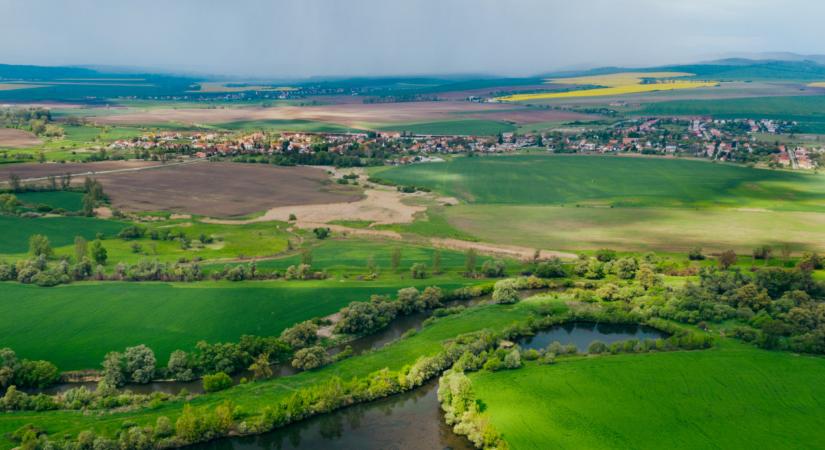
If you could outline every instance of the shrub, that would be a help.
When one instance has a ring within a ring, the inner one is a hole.
[[[509,280],[502,280],[495,283],[494,289],[492,297],[493,301],[500,304],[512,304],[519,301],[519,296],[513,280],[507,279]]]
[[[696,248],[691,249],[689,253],[688,254],[688,259],[692,261],[696,261],[705,260],[706,258],[702,251],[702,248],[698,247],[694,247]]]
[[[422,263],[416,263],[412,265],[410,270],[412,278],[417,279],[424,279],[428,277],[427,270],[427,266]]]
[[[230,376],[222,371],[214,374],[204,376],[202,382],[204,391],[209,393],[221,391],[230,388],[233,382]]]
[[[299,350],[296,352],[291,364],[294,368],[302,370],[311,370],[325,365],[328,361],[327,355],[325,349],[320,346],[314,346]]]
[[[499,260],[488,260],[483,263],[481,270],[484,275],[489,278],[499,278],[505,276],[506,267],[503,261]]]
[[[592,342],[588,347],[588,354],[599,354],[607,352],[609,349],[607,345],[603,342],[597,340]]]
[[[567,276],[566,271],[565,271],[561,260],[557,257],[553,257],[536,265],[535,271],[535,275],[544,278],[562,278]]]

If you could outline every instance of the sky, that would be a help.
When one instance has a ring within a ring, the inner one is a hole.
[[[821,26],[825,2],[815,0],[492,0],[0,0],[0,63],[46,65],[107,65],[157,69],[166,71],[267,79],[288,79],[317,76],[364,76],[450,74],[533,75],[552,71],[607,66],[637,67],[704,60],[732,53],[785,51],[806,54],[825,54],[825,27]]]

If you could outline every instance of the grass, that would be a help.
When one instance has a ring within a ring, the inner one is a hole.
[[[400,123],[380,124],[375,126],[376,129],[382,131],[396,131],[424,135],[492,135],[515,131],[516,127],[509,123],[491,120],[473,119],[457,119],[455,120],[446,120],[431,122],[416,122]]]
[[[48,205],[53,208],[60,208],[69,211],[79,211],[82,207],[82,203],[83,193],[75,191],[50,191],[48,192],[27,192],[15,194],[18,199],[26,205],[31,206],[36,206],[42,204]]]
[[[825,438],[825,430],[821,425],[822,398],[825,388],[819,381],[825,367],[825,359],[755,349],[727,342],[721,348],[705,351],[612,356],[564,361],[552,366],[529,365],[522,369],[492,373],[480,372],[472,375],[474,393],[486,407],[492,423],[514,449],[555,448],[563,449],[658,448],[684,449],[707,448],[743,449],[752,448],[816,448]]]
[[[455,158],[445,163],[399,166],[378,172],[377,176],[399,184],[411,184],[428,187],[472,203],[487,204],[546,204],[561,205],[580,204],[610,206],[677,206],[700,207],[716,206],[765,208],[779,210],[825,211],[825,177],[806,174],[750,168],[728,164],[716,164],[703,161],[639,157],[519,155],[498,157]]]
[[[98,283],[79,283],[51,288],[44,288],[7,282],[0,286],[4,294],[0,300],[0,347],[11,347],[23,358],[52,360],[62,370],[98,368],[106,352],[145,343],[155,351],[160,363],[164,363],[174,349],[192,349],[197,341],[237,341],[242,334],[278,335],[283,329],[303,320],[329,315],[352,301],[369,299],[371,294],[392,293],[403,287],[438,284],[446,288],[455,288],[473,281],[460,279],[431,279],[384,282],[297,281],[293,282],[204,282],[193,284],[108,282]]]
[[[432,355],[440,351],[442,342],[459,334],[487,328],[500,329],[517,320],[524,320],[540,306],[552,303],[559,312],[565,308],[560,302],[549,299],[536,298],[513,305],[492,305],[473,308],[459,314],[442,318],[413,335],[374,352],[350,358],[316,371],[304,372],[297,375],[237,386],[222,392],[198,397],[190,403],[197,407],[206,406],[213,407],[229,399],[247,413],[254,414],[266,407],[289,397],[295,390],[305,386],[322,383],[335,376],[344,379],[363,376],[383,368],[398,369],[424,355]],[[118,431],[123,421],[130,420],[140,424],[154,424],[158,416],[167,416],[174,422],[183,407],[183,402],[173,402],[154,408],[128,412],[121,412],[99,416],[66,411],[31,413],[9,413],[0,415],[0,448],[5,449],[15,447],[5,435],[28,423],[41,427],[53,437],[75,435],[82,430],[93,429],[98,432],[111,435]]]

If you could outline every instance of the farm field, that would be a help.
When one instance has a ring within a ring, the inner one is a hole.
[[[0,128],[0,148],[6,148],[27,147],[37,145],[41,143],[40,139],[32,133],[22,130],[7,128]]]
[[[129,160],[131,161],[107,161],[83,163],[18,163],[14,164],[0,165],[0,183],[6,183],[11,175],[17,175],[23,180],[31,178],[45,178],[51,176],[59,177],[68,173],[75,176],[74,182],[82,182],[86,174],[116,170],[130,170],[151,167],[160,165],[162,163],[149,161]]]
[[[753,448],[809,448],[825,439],[819,399],[825,392],[818,380],[825,369],[823,358],[760,350],[724,340],[720,348],[705,351],[611,356],[563,361],[551,366],[529,364],[522,369],[492,373],[480,372],[471,375],[474,394],[484,405],[492,423],[514,450],[552,447],[564,449],[661,448],[687,449],[704,448],[748,449]]]
[[[402,131],[415,134],[434,135],[492,135],[514,131],[516,127],[509,123],[492,120],[472,119],[460,119],[456,120],[446,120],[435,122],[401,123],[383,124],[376,127],[381,131]]]
[[[106,352],[132,345],[145,344],[153,349],[163,365],[173,349],[192,349],[197,341],[220,342],[236,342],[243,333],[269,337],[300,321],[331,314],[352,301],[364,301],[374,294],[393,294],[400,288],[437,284],[445,288],[456,288],[473,280],[449,279],[429,279],[382,282],[299,281],[293,282],[203,282],[195,284],[106,282],[102,283],[84,283],[52,288],[42,288],[14,283],[2,283],[4,295],[0,301],[0,326],[5,331],[0,339],[0,347],[12,347],[21,357],[50,360],[62,370],[98,368]]]
[[[34,191],[16,194],[17,198],[26,205],[35,206],[43,204],[55,208],[59,208],[68,211],[79,211],[82,207],[82,203],[83,193],[75,191],[66,191],[40,192]]]
[[[219,163],[198,163],[170,166],[151,170],[106,174],[96,177],[102,184],[114,207],[130,211],[172,211],[219,217],[241,216],[280,206],[284,206],[346,202],[361,198],[360,192],[354,188],[331,183],[323,169],[311,167],[284,167],[223,162]]]
[[[557,99],[587,97],[606,97],[653,92],[713,87],[718,86],[717,82],[684,79],[694,74],[680,72],[624,72],[613,74],[551,79],[547,83],[567,85],[598,86],[593,88],[560,92],[545,92],[518,94],[495,98],[502,102],[518,102],[536,100]],[[644,80],[654,80],[645,84]]]
[[[638,157],[519,155],[498,157],[456,158],[444,163],[418,164],[374,171],[376,175],[396,183],[424,186],[458,198],[472,204],[505,204],[528,205],[533,204],[610,206],[619,207],[637,206],[696,207],[722,206],[740,208],[748,207],[780,210],[825,211],[825,177],[724,164],[713,164],[704,161]]]
[[[28,249],[29,236],[33,234],[41,234],[48,237],[53,247],[72,246],[76,236],[80,236],[92,241],[98,233],[111,237],[115,235],[128,224],[123,222],[83,217],[64,217],[28,218],[0,215],[0,227],[3,231],[0,235],[0,254],[18,254],[25,253]]]
[[[461,205],[448,209],[447,220],[452,226],[485,242],[572,251],[583,250],[594,250],[607,247],[629,251],[660,251],[684,253],[697,246],[715,252],[733,249],[741,253],[748,253],[758,245],[769,245],[775,248],[787,243],[794,251],[808,250],[822,252],[825,248],[821,236],[825,221],[825,213],[781,211],[739,210],[732,208],[609,208],[564,206],[512,205]]]

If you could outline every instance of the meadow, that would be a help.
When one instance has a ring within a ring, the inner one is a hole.
[[[29,237],[34,234],[41,234],[48,237],[53,247],[57,247],[73,245],[76,236],[81,236],[89,240],[95,239],[98,233],[111,237],[115,235],[128,224],[122,222],[83,217],[66,217],[26,218],[0,215],[0,228],[3,232],[0,236],[0,255],[7,254],[18,254],[25,253],[28,249]]]
[[[395,131],[426,135],[492,135],[514,131],[516,127],[509,123],[500,121],[477,119],[445,119],[445,120],[429,122],[403,122],[388,124],[380,124],[371,126],[380,131]]]
[[[472,374],[473,390],[495,426],[514,450],[552,447],[563,449],[660,448],[684,449],[707,448],[743,449],[760,448],[812,448],[825,439],[822,423],[820,398],[825,394],[825,387],[818,381],[825,368],[825,359],[756,349],[724,340],[717,349],[702,351],[609,356],[562,361],[550,366],[531,363],[522,369],[492,373],[482,372]]]

